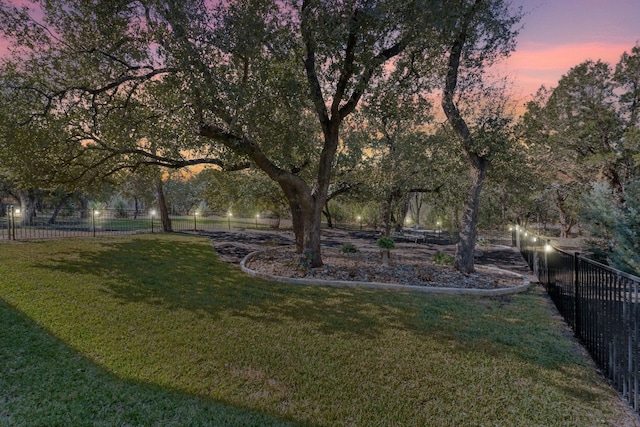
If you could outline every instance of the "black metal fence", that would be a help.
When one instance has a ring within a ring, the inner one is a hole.
[[[605,374],[617,389],[639,414],[640,362],[640,318],[639,295],[640,277],[625,273],[582,256],[577,252],[571,253],[555,248],[547,241],[516,226],[512,232],[513,245],[517,246],[563,316]]]
[[[39,211],[32,215],[25,216],[13,206],[9,206],[0,217],[0,240],[27,240],[72,237],[93,237],[107,235],[161,232],[163,228],[159,215],[153,210],[136,210],[110,209],[79,211],[77,210]],[[290,227],[290,220],[274,218],[264,218],[257,215],[253,218],[237,218],[230,215],[224,216],[209,214],[205,215],[195,212],[190,215],[170,215],[172,231],[218,231],[236,229],[272,229],[282,227]]]

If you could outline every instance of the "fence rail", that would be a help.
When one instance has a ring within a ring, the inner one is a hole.
[[[33,216],[25,217],[10,207],[0,218],[0,240],[25,240],[70,237],[93,237],[107,235],[141,233],[152,233],[162,231],[162,223],[156,212],[151,210],[142,211],[114,209],[97,210],[81,212],[76,210],[63,210],[56,213],[52,211],[39,211]],[[270,229],[282,227],[290,227],[290,221],[285,219],[256,217],[252,218],[236,218],[231,216],[205,215],[196,213],[189,215],[170,215],[172,231],[218,231],[244,228],[261,229]]]
[[[617,389],[639,414],[640,386],[640,315],[639,298],[640,277],[625,273],[585,257],[576,252],[570,253],[554,247],[547,241],[518,227],[514,227],[512,237],[513,244],[518,247],[534,273],[543,285],[560,312],[605,374]]]

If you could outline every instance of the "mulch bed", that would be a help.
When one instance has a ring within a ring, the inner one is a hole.
[[[518,286],[523,283],[522,278],[507,273],[483,268],[490,266],[526,275],[530,274],[527,264],[516,249],[505,245],[493,244],[482,246],[476,260],[476,272],[472,274],[461,274],[449,266],[436,264],[430,260],[437,252],[455,254],[455,245],[443,239],[441,243],[426,243],[399,242],[393,251],[389,268],[382,265],[380,252],[375,243],[378,236],[372,233],[350,232],[339,230],[323,230],[323,267],[304,270],[299,267],[299,255],[295,254],[293,234],[289,231],[240,230],[236,231],[209,232],[214,247],[221,259],[237,265],[247,254],[257,251],[265,251],[254,257],[246,266],[261,273],[285,277],[348,281],[389,283],[420,286],[485,289],[492,289]],[[337,249],[345,243],[351,243],[359,249],[358,253],[344,254]]]

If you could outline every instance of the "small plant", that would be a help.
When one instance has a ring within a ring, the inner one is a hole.
[[[489,239],[488,239],[484,237],[480,237],[478,238],[477,239],[477,244],[481,246],[488,246],[490,243]]]
[[[395,249],[395,243],[391,238],[387,237],[382,237],[377,240],[377,245],[382,249],[388,250]]]
[[[298,269],[305,273],[309,271],[311,267],[312,252],[311,251],[307,249],[300,255],[298,265]]]
[[[452,256],[448,254],[440,252],[438,252],[432,257],[432,261],[437,264],[442,265],[453,265],[455,258]]]
[[[389,267],[390,250],[395,249],[395,244],[393,240],[389,237],[383,236],[377,240],[377,244],[381,249],[382,259],[382,263],[384,267]]]
[[[343,253],[355,253],[359,252],[359,250],[354,244],[350,243],[346,243],[342,245],[339,250]]]

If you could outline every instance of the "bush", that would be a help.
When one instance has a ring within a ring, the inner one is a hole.
[[[619,196],[607,185],[602,183],[595,185],[589,194],[587,206],[583,215],[588,224],[594,241],[589,242],[593,253],[592,257],[607,263],[613,267],[635,275],[640,274],[640,233],[640,182],[635,182],[626,186],[624,203],[620,203],[615,199]]]
[[[388,250],[395,249],[395,244],[393,240],[391,238],[387,237],[382,237],[377,240],[377,245],[382,249],[386,249]]]
[[[490,242],[488,238],[484,237],[480,237],[478,238],[477,239],[477,244],[481,246],[486,246],[490,245]]]
[[[438,252],[432,257],[432,261],[437,264],[442,265],[453,265],[455,258],[452,256],[448,254],[440,252]]]
[[[307,249],[299,256],[298,265],[298,269],[304,273],[308,272],[310,270],[311,266],[312,253],[311,251]]]
[[[355,253],[359,252],[359,250],[354,244],[350,243],[344,243],[340,248],[340,252],[345,253]]]
[[[128,206],[126,201],[120,197],[115,197],[117,198],[112,199],[112,207],[114,211],[115,217],[123,219],[128,217]]]

